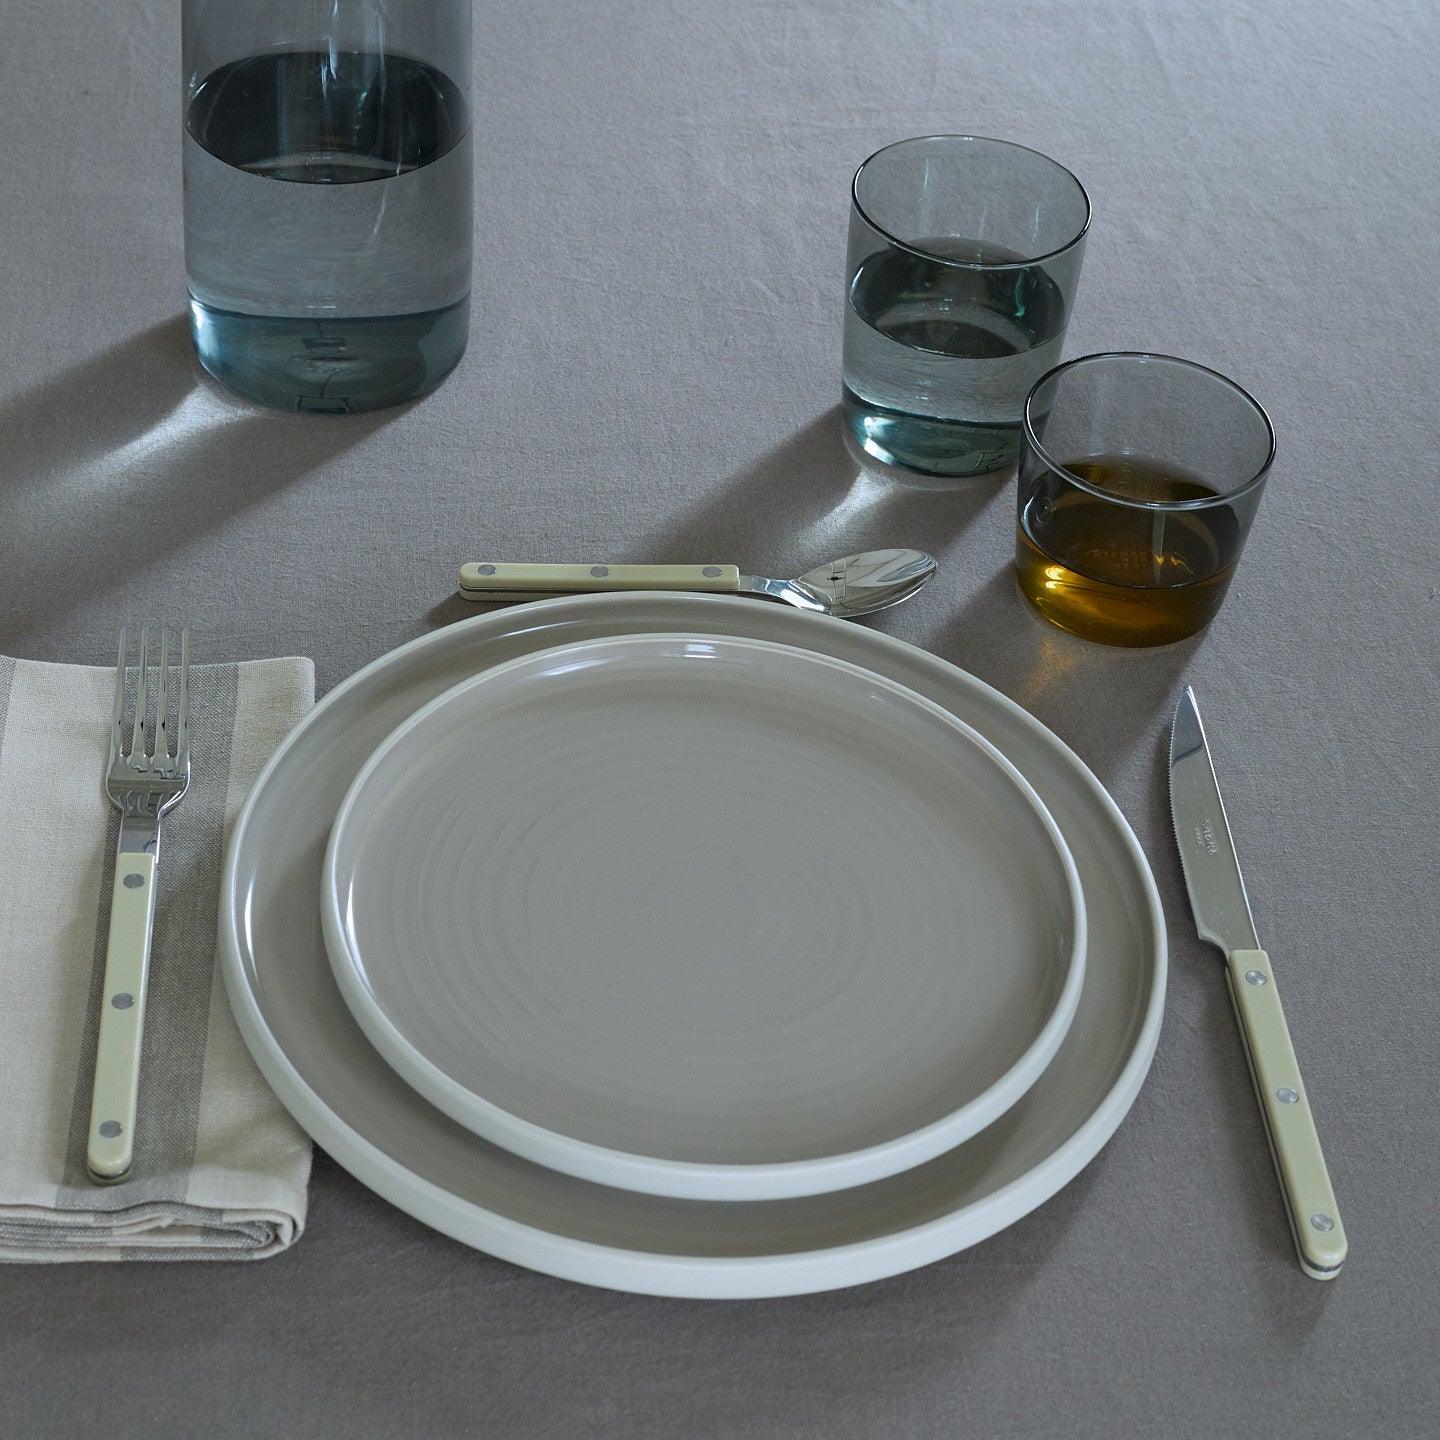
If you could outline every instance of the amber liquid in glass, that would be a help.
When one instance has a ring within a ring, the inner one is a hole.
[[[1228,587],[1240,549],[1240,526],[1232,508],[1224,504],[1194,511],[1151,511],[1102,499],[1047,474],[1024,505],[1017,526],[1017,574],[1023,594],[1053,623],[1085,638],[1114,645],[1145,646],[1169,643],[1197,632],[1215,616]],[[1098,456],[1064,462],[1067,470],[1116,498],[1166,504],[1219,497],[1213,487],[1175,467],[1136,456]]]

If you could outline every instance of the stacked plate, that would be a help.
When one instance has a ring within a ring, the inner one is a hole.
[[[619,1289],[686,1296],[752,1296],[829,1289],[899,1272],[961,1250],[1024,1215],[1070,1179],[1111,1135],[1139,1090],[1157,1039],[1164,984],[1163,925],[1153,881],[1128,826],[1093,776],[1032,716],[937,658],[862,627],[728,597],[626,594],[556,600],[483,615],[400,648],[336,688],[284,742],[248,798],[230,845],[222,903],[222,957],[232,1005],[257,1064],[300,1123],[343,1165],[392,1202],[453,1237],[537,1270]]]

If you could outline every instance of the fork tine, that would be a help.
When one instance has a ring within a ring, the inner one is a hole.
[[[163,768],[168,766],[170,729],[168,721],[168,679],[170,636],[169,627],[161,627],[161,652],[159,664],[159,683],[156,702],[155,752],[157,766]]]
[[[180,661],[179,688],[177,708],[176,749],[176,764],[182,770],[188,771],[189,760],[188,721],[189,698],[188,689],[189,657],[189,628],[182,628],[180,632]]]
[[[121,729],[123,716],[126,670],[126,634],[123,628],[119,635],[119,644],[113,717],[110,744],[110,762],[112,766],[122,751],[123,745]]]
[[[150,733],[147,726],[147,710],[148,630],[142,626],[140,640],[134,724],[132,730],[131,760],[143,760],[150,752],[149,745]]]

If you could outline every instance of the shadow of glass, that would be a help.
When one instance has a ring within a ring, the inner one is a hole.
[[[820,415],[700,500],[694,509],[646,532],[632,553],[607,557],[630,563],[735,564],[748,573],[787,579],[847,554],[867,549],[916,548],[941,558],[950,542],[999,497],[1013,478],[1013,471],[978,478],[945,490],[904,486],[862,470],[846,449],[838,405]],[[427,627],[436,628],[498,608],[448,595],[425,614]],[[887,631],[900,627],[901,606],[855,620]]]
[[[1024,597],[1008,564],[965,602],[945,631],[935,637],[934,648],[1023,706],[1069,744],[1103,780],[1113,776],[1138,746],[1152,743],[1157,719],[1164,718],[1166,735],[1183,676],[1204,640],[1204,633],[1164,646],[1135,649],[1102,645],[1070,634],[1041,617]]]
[[[844,443],[839,406],[826,411],[735,476],[669,530],[652,536],[653,559],[680,562],[708,560],[739,564],[742,569],[785,578],[851,552],[872,548],[912,547],[938,553],[987,506],[1008,477],[988,477],[943,491],[910,487],[881,478],[857,465]]]
[[[209,379],[195,362],[183,316],[161,323],[37,386],[0,407],[0,452],[10,458],[9,475],[0,484],[0,528],[9,583],[0,602],[0,639],[7,645],[24,638],[25,626],[53,621],[57,613],[94,600],[122,578],[132,576],[358,443],[387,421],[390,416],[318,417],[271,412],[232,396]]]

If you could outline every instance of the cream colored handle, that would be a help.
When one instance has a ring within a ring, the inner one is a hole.
[[[1263,950],[1238,950],[1228,956],[1227,978],[1290,1222],[1301,1267],[1312,1278],[1326,1280],[1335,1278],[1347,1254],[1347,1241],[1268,957]]]
[[[109,1184],[124,1178],[132,1164],[137,1095],[155,901],[156,858],[153,854],[124,852],[117,854],[86,1159],[93,1180]]]
[[[459,593],[466,598],[496,602],[529,600],[573,593],[639,590],[676,590],[734,594],[740,589],[739,569],[733,565],[581,565],[484,563],[462,564],[459,574]]]

